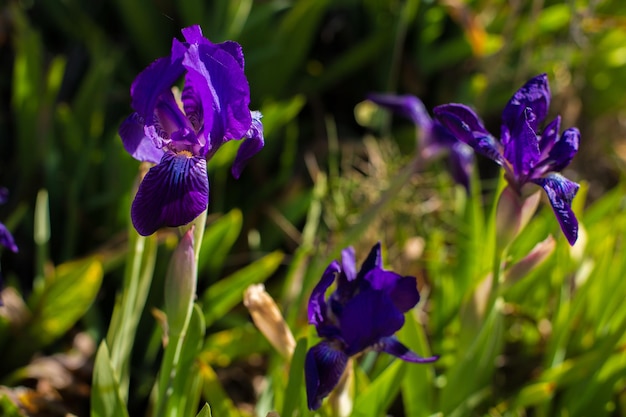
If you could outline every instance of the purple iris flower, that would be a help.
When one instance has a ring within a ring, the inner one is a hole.
[[[522,196],[522,187],[530,181],[544,188],[562,230],[571,246],[576,242],[578,233],[578,222],[571,208],[572,201],[579,189],[579,185],[557,173],[569,164],[578,150],[580,137],[578,128],[569,128],[559,135],[561,120],[559,115],[539,133],[539,128],[547,115],[551,97],[546,74],[541,74],[531,79],[514,94],[505,107],[502,116],[500,141],[496,140],[485,128],[483,123],[473,110],[467,106],[455,103],[438,106],[434,110],[437,119],[453,133],[460,140],[468,144],[478,152],[493,160],[504,168],[506,178],[512,189]]]
[[[136,159],[154,163],[140,185],[131,209],[132,222],[140,235],[150,235],[163,226],[175,227],[189,223],[207,208],[209,199],[209,185],[207,173],[207,162],[226,141],[244,139],[233,164],[232,173],[237,179],[248,160],[264,146],[263,129],[260,112],[249,110],[250,90],[244,71],[244,59],[241,46],[232,40],[215,45],[203,36],[198,25],[182,29],[185,43],[173,38],[170,56],[159,58],[139,74],[131,86],[132,107],[135,111],[120,126],[119,132],[126,150]],[[180,98],[173,93],[172,87],[181,78],[185,79]]]
[[[386,352],[406,361],[418,363],[434,362],[438,356],[424,358],[409,350],[392,335],[403,326],[405,320],[403,314],[415,306],[420,298],[415,277],[401,275],[382,269],[381,247],[379,243],[374,246],[358,273],[356,267],[354,248],[350,247],[343,250],[341,262],[333,261],[326,269],[320,281],[314,289],[308,304],[308,323],[315,325],[318,335],[324,340],[311,348],[307,353],[305,363],[306,388],[309,410],[320,408],[322,399],[328,395],[338,383],[350,357],[368,348]],[[336,279],[336,289],[327,300],[325,297],[326,291]]]
[[[16,254],[18,252],[18,248],[16,244],[12,235],[3,223],[0,223],[0,245],[4,246]],[[0,204],[6,203],[8,196],[8,189],[1,187],[0,190]]]
[[[415,96],[409,95],[369,94],[368,99],[379,105],[387,108],[411,120],[420,130],[420,136],[421,156],[426,160],[438,157],[447,151],[449,155],[449,162],[450,172],[454,180],[468,191],[474,159],[472,148],[464,142],[460,141],[438,121],[431,118],[421,100]]]

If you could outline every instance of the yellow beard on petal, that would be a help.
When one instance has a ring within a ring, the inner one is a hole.
[[[193,155],[190,151],[186,150],[182,150],[182,151],[177,152],[177,155],[183,155],[187,157],[188,158],[192,158],[193,156]]]

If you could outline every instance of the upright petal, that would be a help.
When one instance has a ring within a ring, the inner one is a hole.
[[[504,156],[512,164],[516,178],[526,177],[539,160],[540,154],[538,140],[536,132],[533,128],[535,117],[530,108],[527,107],[510,131],[511,137],[504,145]]]
[[[308,303],[308,320],[311,325],[319,326],[327,322],[327,316],[326,291],[330,287],[341,270],[338,261],[332,261],[324,272],[320,281],[313,290]]]
[[[416,363],[430,363],[435,361],[439,358],[438,356],[424,357],[421,356],[412,351],[405,346],[394,337],[388,337],[380,340],[380,341],[376,346],[377,351],[383,351],[405,361]]]
[[[372,289],[384,292],[389,296],[398,310],[402,312],[406,312],[415,306],[419,301],[420,297],[417,288],[417,282],[415,277],[409,276],[404,277],[392,271],[388,271],[376,268],[365,274],[365,280],[369,281]]]
[[[329,341],[323,341],[308,350],[305,360],[305,375],[308,409],[315,410],[321,406],[322,399],[326,397],[335,387],[339,381],[348,361],[348,355],[340,349],[334,346]]]
[[[544,189],[552,206],[553,210],[562,230],[570,245],[574,245],[577,239],[578,233],[578,222],[571,208],[571,204],[579,188],[578,184],[558,174],[554,173],[542,178],[532,180]]]
[[[137,113],[133,113],[120,125],[119,132],[124,147],[129,154],[134,158],[140,161],[152,162],[156,164],[159,163],[163,155],[164,151],[157,146],[153,140],[145,135],[143,121]]]
[[[249,159],[261,150],[264,146],[263,126],[261,120],[262,114],[257,111],[251,111],[252,121],[250,128],[246,134],[243,142],[239,148],[231,170],[233,176],[238,179]]]
[[[480,119],[472,109],[462,104],[450,103],[452,104],[441,105],[434,108],[434,112],[438,121],[444,126],[459,140],[467,144],[483,155],[493,160],[501,165],[505,165],[504,159],[501,146],[485,128]]]
[[[249,86],[244,73],[238,62],[230,53],[215,45],[200,44],[190,46],[183,62],[188,71],[188,78],[192,83],[198,97],[202,97],[204,119],[204,133],[209,139],[207,145],[207,154],[213,154],[224,141],[234,139],[241,139],[248,131],[252,122],[252,117],[249,110]]]
[[[360,292],[346,304],[339,319],[343,339],[348,346],[345,350],[348,355],[353,355],[367,348],[375,345],[381,338],[390,336],[402,327],[404,323],[404,316],[395,306],[390,296],[384,291],[366,290]]]
[[[561,121],[561,117],[557,116],[554,120],[547,125],[543,130],[541,136],[539,140],[539,144],[540,152],[544,155],[551,150],[551,149],[558,140],[559,138],[560,127]]]
[[[356,266],[356,261],[355,252],[354,248],[351,246],[346,248],[341,251],[341,259],[342,269],[347,281],[351,281],[355,280],[357,275]]]
[[[503,121],[512,131],[522,117],[527,108],[530,108],[536,117],[534,120],[530,121],[532,130],[537,131],[540,123],[546,118],[550,102],[550,92],[548,82],[547,74],[541,74],[528,81],[516,92],[507,104],[502,114]]]
[[[12,235],[3,223],[0,223],[0,245],[4,246],[16,254],[18,252],[18,248],[16,244]]]
[[[565,130],[558,141],[554,145],[550,151],[547,158],[550,163],[550,171],[561,171],[569,164],[577,152],[579,147],[580,137],[580,131],[576,128],[570,128]]]
[[[205,158],[193,156],[187,152],[176,153],[168,152],[163,155],[160,163],[150,169],[140,185],[131,208],[131,218],[134,226],[141,235],[147,236],[164,226],[177,227],[188,223],[193,220],[207,208],[209,188]]]
[[[426,110],[424,105],[420,99],[411,95],[374,94],[369,94],[367,98],[377,104],[385,107],[411,120],[416,125],[424,129],[429,129],[433,121]]]
[[[381,243],[377,242],[372,248],[370,252],[365,260],[362,265],[360,270],[357,275],[357,281],[362,281],[367,273],[373,269],[377,268],[382,270],[382,258]]]

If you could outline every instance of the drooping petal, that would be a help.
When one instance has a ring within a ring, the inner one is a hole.
[[[510,132],[511,138],[505,143],[503,140],[504,148],[504,155],[507,161],[509,161],[513,167],[516,177],[525,177],[537,163],[540,157],[540,154],[537,135],[533,128],[535,117],[530,108],[526,108]]]
[[[347,346],[345,350],[348,355],[353,355],[377,343],[380,338],[390,336],[402,327],[404,323],[404,316],[395,306],[390,296],[385,291],[366,290],[360,292],[346,304],[339,319],[339,326],[342,332],[343,339]]]
[[[437,120],[444,126],[459,140],[467,144],[483,155],[501,165],[505,165],[504,157],[502,151],[502,147],[484,127],[481,120],[471,108],[462,104],[453,103],[435,107],[434,110]]]
[[[164,226],[177,227],[188,223],[193,220],[207,208],[209,188],[205,158],[193,156],[188,152],[178,153],[168,152],[163,155],[160,163],[150,169],[140,185],[131,208],[131,219],[137,231],[142,235],[147,236]]]
[[[422,101],[417,97],[410,95],[375,94],[369,94],[367,98],[377,104],[387,108],[411,120],[416,125],[423,129],[429,129],[433,121],[426,110]]]
[[[251,111],[252,121],[250,128],[246,134],[243,142],[239,148],[231,170],[233,176],[238,179],[249,159],[261,150],[264,146],[263,126],[261,120],[262,114],[257,111]]]
[[[18,253],[18,248],[12,235],[3,223],[0,223],[0,244],[15,253]]]
[[[204,133],[208,139],[207,144],[206,154],[213,154],[221,144],[228,140],[235,139],[241,139],[248,131],[252,123],[252,119],[249,109],[249,87],[244,72],[237,61],[230,52],[222,49],[217,45],[203,43],[190,45],[183,61],[184,66],[188,69],[187,79],[192,82],[196,95],[202,98],[202,104],[204,119]]]
[[[151,162],[157,164],[161,159],[163,155],[163,150],[156,146],[155,141],[145,135],[143,121],[137,113],[133,113],[120,125],[119,134],[122,140],[124,148],[134,158],[141,161]]]
[[[450,150],[449,159],[450,173],[455,182],[462,185],[466,190],[470,191],[470,180],[474,164],[474,153],[471,147],[464,143],[457,140],[457,143],[452,146]]]
[[[508,126],[511,131],[515,130],[514,126],[518,124],[527,108],[531,109],[535,116],[530,122],[531,129],[537,132],[539,124],[546,118],[550,102],[550,92],[548,82],[547,74],[540,74],[526,82],[513,96],[507,104],[502,114],[503,123]]]
[[[325,299],[327,290],[334,281],[338,273],[340,273],[341,269],[337,261],[333,261],[328,266],[324,272],[321,279],[313,290],[308,303],[308,320],[310,324],[317,326],[324,324],[327,320],[327,305]]]
[[[554,145],[550,151],[547,158],[550,163],[550,171],[561,171],[569,164],[577,152],[579,147],[580,137],[580,131],[576,128],[570,128],[565,130],[558,141]]]
[[[335,387],[339,382],[348,361],[348,355],[340,349],[333,346],[329,341],[323,341],[312,347],[307,353],[305,360],[305,375],[308,409],[315,410],[321,406],[322,399],[326,397]]]
[[[552,206],[553,210],[562,230],[571,246],[576,242],[578,234],[578,222],[571,208],[572,202],[579,188],[578,184],[566,178],[559,174],[554,173],[542,178],[532,180],[544,189]]]
[[[158,59],[145,69],[136,77],[131,86],[131,104],[134,110],[147,122],[151,120],[153,116],[154,109],[159,98],[164,92],[169,91],[171,87],[184,72],[184,68],[182,64],[182,57],[177,59],[168,56]],[[173,47],[181,43],[175,39],[173,41]]]
[[[405,346],[394,337],[388,337],[380,340],[380,341],[376,346],[377,351],[383,351],[405,361],[416,363],[430,363],[435,361],[439,358],[438,356],[424,357],[421,356],[412,351]]]

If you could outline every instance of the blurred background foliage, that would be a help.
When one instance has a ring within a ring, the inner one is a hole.
[[[244,310],[236,308],[245,284],[268,279],[296,334],[307,335],[302,310],[309,291],[324,266],[344,245],[353,244],[361,255],[378,239],[387,247],[388,263],[401,273],[419,276],[421,282],[452,291],[451,298],[433,298],[436,312],[430,320],[434,352],[449,352],[446,336],[458,331],[459,304],[485,270],[480,254],[468,212],[471,207],[439,162],[418,174],[405,170],[416,148],[414,127],[364,103],[367,92],[411,93],[422,98],[428,109],[446,102],[472,103],[483,117],[489,130],[497,133],[502,106],[525,80],[541,72],[548,73],[553,94],[552,115],[562,114],[564,127],[578,126],[582,133],[581,149],[566,173],[569,178],[586,181],[586,193],[578,198],[579,211],[609,194],[614,199],[592,212],[622,216],[613,226],[625,232],[620,191],[626,157],[626,3],[618,0],[478,0],[474,1],[328,0],[5,0],[0,6],[0,183],[11,191],[9,203],[0,209],[1,218],[15,234],[21,252],[2,257],[6,281],[26,300],[29,319],[2,337],[4,361],[5,384],[20,380],[13,371],[27,364],[34,352],[52,353],[66,349],[77,332],[85,330],[97,339],[105,335],[115,295],[122,283],[122,260],[126,251],[130,197],[139,165],[124,151],[116,129],[130,111],[129,87],[134,77],[154,59],[168,54],[172,37],[180,37],[180,28],[197,23],[214,43],[232,38],[243,45],[253,105],[264,114],[266,146],[235,182],[228,171],[238,144],[229,142],[209,163],[211,193],[209,225],[219,217],[207,239],[199,286],[202,292],[226,276],[232,281],[199,298],[218,307],[205,310],[208,329],[201,363],[217,367],[220,381],[238,406],[254,399],[251,374],[279,373],[277,363],[257,360],[269,347],[251,326]],[[543,351],[527,351],[543,334],[519,329],[559,319],[551,306],[529,307],[560,286],[556,277],[543,284],[513,287],[519,300],[532,293],[522,311],[533,316],[512,335],[523,365],[536,365]],[[143,316],[146,338],[139,337],[132,365],[137,379],[131,410],[146,401],[161,340],[149,307]],[[532,238],[519,244],[518,259],[556,225],[543,210]],[[148,307],[161,306],[160,284],[168,256],[159,256]],[[514,374],[499,379],[506,391],[496,393],[505,404],[508,392],[524,386],[530,376]],[[620,255],[619,241],[601,242],[587,257],[605,248],[604,269]],[[583,353],[600,329],[586,328],[574,342],[576,353]],[[588,223],[602,225],[590,233],[589,240],[608,238],[597,230],[612,231],[598,213]],[[170,253],[176,240],[172,234],[159,235],[159,255]],[[538,388],[541,415],[551,415],[544,384]],[[203,395],[224,398],[221,385],[206,383]],[[482,179],[493,179],[496,171],[490,163],[479,160]],[[59,325],[49,323],[51,316],[74,305]],[[618,373],[603,374],[605,385],[624,377],[622,364]],[[594,408],[580,399],[570,415]],[[549,348],[556,357],[567,337]],[[536,403],[515,396],[518,408]],[[233,403],[220,404],[224,413],[235,413]],[[38,335],[27,350],[22,337]],[[260,273],[244,272],[253,260]],[[585,380],[570,377],[571,385]],[[616,342],[602,350],[607,355]]]

